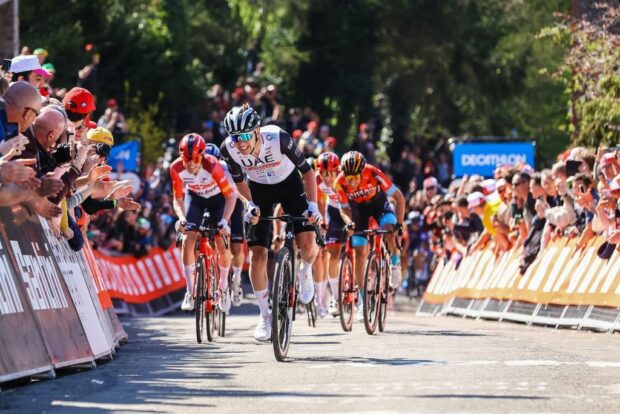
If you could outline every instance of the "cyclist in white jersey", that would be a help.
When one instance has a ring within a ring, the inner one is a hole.
[[[289,134],[277,126],[260,127],[260,118],[252,108],[246,105],[233,108],[228,112],[224,121],[225,128],[229,135],[220,148],[222,157],[229,166],[229,171],[237,186],[238,193],[247,200],[245,220],[256,224],[256,240],[249,243],[252,254],[250,269],[250,277],[260,310],[260,319],[254,334],[256,341],[268,341],[271,337],[271,313],[269,309],[269,298],[267,268],[268,249],[270,242],[270,222],[259,220],[260,215],[269,216],[273,214],[274,205],[280,203],[286,213],[296,216],[306,215],[309,221],[294,225],[294,231],[302,258],[299,275],[301,287],[300,301],[306,305],[314,298],[314,288],[312,274],[312,265],[319,251],[316,241],[312,223],[320,224],[322,218],[317,205],[317,190],[315,174],[305,160]]]

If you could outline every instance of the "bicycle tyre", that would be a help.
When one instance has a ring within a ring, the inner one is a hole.
[[[371,252],[368,257],[364,277],[364,298],[363,305],[364,323],[366,331],[369,335],[373,335],[377,327],[380,296],[380,292],[379,292],[381,273],[379,260],[375,253]]]
[[[199,344],[203,342],[206,328],[205,323],[205,300],[204,283],[205,279],[204,268],[204,256],[200,255],[197,261],[196,267],[195,286],[194,293],[195,291],[195,311],[196,333],[196,337]]]
[[[285,360],[288,352],[291,337],[293,313],[295,304],[290,302],[295,299],[291,293],[291,289],[295,289],[293,278],[293,274],[291,254],[288,248],[283,248],[278,253],[274,273],[272,291],[272,334],[271,332],[272,343],[276,360],[281,362]]]
[[[305,305],[307,313],[308,319],[308,323],[309,327],[316,327],[317,314],[317,310],[314,298],[306,305]]]
[[[205,289],[205,298],[209,298],[211,305],[211,310],[205,309],[206,317],[206,328],[207,340],[211,343],[214,339],[215,333],[217,329],[216,325],[217,321],[218,306],[214,303],[215,301],[216,280],[216,276],[215,269],[213,262],[211,260],[209,267],[208,277],[210,282],[206,284]]]
[[[384,332],[386,326],[386,322],[388,306],[389,292],[388,272],[388,268],[385,264],[381,270],[381,279],[379,289],[379,303],[378,324],[379,332]],[[385,258],[383,263],[389,263]]]
[[[355,286],[353,270],[351,259],[347,253],[343,252],[341,255],[339,269],[338,308],[340,321],[343,331],[348,332],[352,330],[355,305],[354,300],[350,300],[349,294],[352,293],[355,298]]]

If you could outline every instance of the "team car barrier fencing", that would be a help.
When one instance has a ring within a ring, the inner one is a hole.
[[[611,332],[620,329],[620,252],[617,248],[605,259],[598,256],[606,247],[612,249],[616,246],[605,245],[603,238],[597,237],[581,250],[576,247],[576,240],[563,238],[551,242],[538,256],[522,276],[519,270],[520,260],[519,253],[514,250],[503,253],[496,257],[490,247],[475,252],[463,258],[458,266],[453,262],[441,262],[437,265],[417,312],[429,315],[446,314],[477,318],[514,321],[523,323],[562,327],[586,328]]]
[[[54,377],[57,369],[95,367],[97,360],[112,358],[119,344],[128,339],[115,313],[106,304],[110,303],[104,292],[98,293],[92,269],[83,253],[77,253],[71,250],[65,242],[56,239],[45,220],[30,215],[22,208],[18,206],[12,208],[0,208],[0,347],[0,383],[22,378],[43,377]]]

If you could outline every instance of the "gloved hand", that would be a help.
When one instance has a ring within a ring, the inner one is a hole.
[[[231,230],[227,220],[224,218],[222,218],[218,223],[217,225],[221,235],[229,235]]]
[[[187,224],[185,220],[177,220],[175,224],[175,231],[178,232],[182,232],[185,230],[186,224]]]
[[[318,208],[318,206],[316,202],[309,202],[308,204],[308,208],[306,213],[310,223],[313,223],[319,225],[323,222],[323,218]]]
[[[346,232],[350,235],[354,234],[355,224],[354,222],[350,222],[346,224],[344,228]]]
[[[251,201],[249,201],[247,205],[247,210],[244,216],[244,221],[248,223],[253,223],[251,224],[256,225],[260,216],[260,209]]]

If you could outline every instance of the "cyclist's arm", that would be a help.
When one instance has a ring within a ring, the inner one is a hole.
[[[316,176],[314,171],[304,158],[302,153],[296,145],[288,133],[282,130],[280,132],[280,146],[282,154],[288,157],[302,174],[304,183],[304,187],[307,197],[310,202],[317,202],[317,193]]]
[[[318,177],[317,180],[317,194],[319,211],[325,218],[326,212],[326,196],[321,190],[318,184]]]
[[[225,198],[225,205],[223,215],[223,219],[224,217],[228,222],[234,210],[237,198],[237,195],[234,189],[230,184],[226,177],[226,174],[223,168],[215,157],[206,156],[203,162],[203,166],[211,175],[214,180],[217,184],[222,194]]]
[[[405,204],[406,204],[404,196],[398,187],[379,169],[371,165],[370,167],[373,173],[379,183],[381,189],[385,192],[388,197],[392,197],[396,203],[396,209],[397,223],[402,224],[404,220],[405,208]]]
[[[182,180],[179,175],[177,162],[174,162],[170,168],[170,177],[172,182],[173,196],[173,209],[177,216],[180,221],[186,221],[184,206],[184,185]]]
[[[353,222],[352,213],[349,203],[348,198],[345,192],[337,179],[333,187],[337,193],[339,198],[339,208],[340,214],[345,224],[347,225]]]

